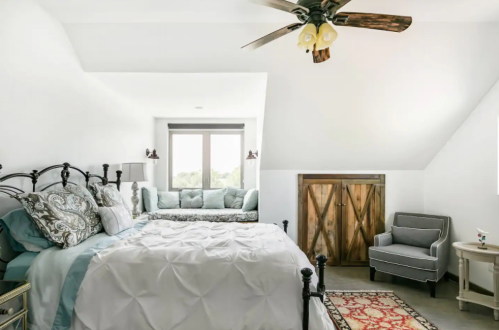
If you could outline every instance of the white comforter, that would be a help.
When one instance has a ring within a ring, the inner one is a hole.
[[[148,329],[209,330],[241,329],[254,330],[301,329],[302,304],[301,293],[302,285],[300,269],[304,267],[313,268],[306,257],[281,229],[274,225],[256,224],[193,222],[176,222],[161,220],[148,223],[139,234],[118,242],[93,257],[78,293],[73,318],[73,329],[121,330],[125,329],[142,330]],[[335,329],[325,309],[318,298],[311,298],[310,330],[331,330]],[[314,274],[313,283],[318,282]]]

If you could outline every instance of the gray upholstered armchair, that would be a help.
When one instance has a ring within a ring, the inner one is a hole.
[[[382,272],[415,280],[429,283],[431,297],[435,297],[435,285],[442,277],[446,278],[450,248],[449,231],[450,217],[404,213],[396,213],[391,232],[375,235],[374,246],[369,248],[369,252],[371,275],[371,281],[374,281],[376,271]]]

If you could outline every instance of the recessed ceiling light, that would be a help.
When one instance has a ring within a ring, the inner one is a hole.
[[[201,106],[196,106],[195,109],[196,109],[200,110],[204,108]]]

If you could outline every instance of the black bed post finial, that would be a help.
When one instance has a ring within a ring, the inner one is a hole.
[[[319,297],[323,303],[324,300],[324,295],[326,287],[325,288],[324,277],[324,271],[326,267],[326,263],[328,259],[326,256],[322,255],[317,255],[316,258],[317,262],[317,266],[319,270],[319,278],[317,286],[317,290],[319,294],[323,294]]]
[[[116,171],[116,174],[117,178],[116,183],[118,191],[120,191],[121,179],[122,172],[123,171],[120,170]]]
[[[32,179],[33,191],[34,193],[36,190],[36,184],[39,177],[38,171],[37,170],[33,170],[31,174]]]
[[[313,272],[310,268],[303,268],[301,271],[303,284],[304,284],[302,293],[303,303],[303,316],[302,329],[304,330],[308,330],[309,322],[309,304],[311,295],[310,288],[311,279]]]
[[[106,178],[107,180],[108,176],[109,164],[103,164],[104,178]]]
[[[286,234],[287,232],[289,222],[288,220],[284,220],[283,223],[283,228],[285,232]]]
[[[69,170],[70,164],[66,162],[64,163],[63,164],[63,169],[61,172],[62,183],[63,187],[66,187],[70,174]]]

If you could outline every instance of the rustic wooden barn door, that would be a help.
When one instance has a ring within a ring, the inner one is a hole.
[[[341,259],[340,252],[340,234],[341,224],[339,220],[341,216],[341,200],[342,196],[341,189],[341,180],[305,180],[303,188],[302,201],[307,214],[306,224],[302,238],[303,248],[312,263],[315,263],[315,255],[322,254],[328,256],[328,265],[339,265]]]
[[[316,254],[322,254],[328,256],[328,265],[367,265],[369,261],[368,256],[368,248],[373,245],[374,235],[384,232],[384,192],[384,175],[307,175],[299,174],[299,205],[298,244],[314,264]]]
[[[343,203],[342,212],[342,248],[341,265],[365,265],[369,263],[368,252],[368,248],[374,244],[374,236],[384,231],[384,220],[379,217],[385,212],[382,209],[382,190],[384,187],[379,180],[343,180],[342,185],[342,199]]]

